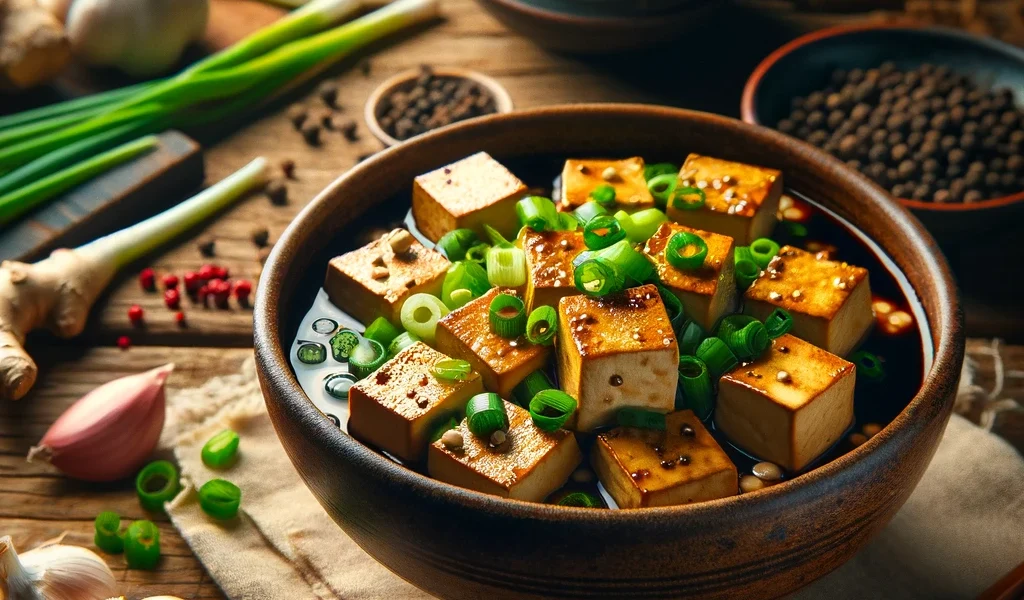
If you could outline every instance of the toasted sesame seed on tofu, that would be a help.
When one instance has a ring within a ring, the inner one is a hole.
[[[525,253],[528,274],[524,300],[529,310],[544,305],[556,307],[562,297],[580,293],[575,286],[572,262],[577,255],[586,249],[583,239],[582,231],[564,231],[536,232],[528,228],[523,228],[520,233],[519,241]]]
[[[615,190],[615,199],[617,208],[630,212],[655,206],[654,198],[649,191],[644,176],[644,161],[640,156],[619,160],[583,159],[570,159],[565,162],[561,177],[560,204],[563,210],[572,210],[590,200],[590,195],[599,185],[611,185]]]
[[[644,252],[655,265],[661,281],[682,303],[687,316],[696,322],[706,331],[711,331],[720,317],[734,309],[736,304],[736,290],[734,274],[733,238],[723,235],[694,229],[667,221],[661,225],[656,233],[647,241]],[[665,249],[671,236],[681,232],[694,233],[704,240],[709,249],[702,268],[690,270],[681,270],[669,264],[665,257]]]
[[[514,238],[519,226],[514,204],[527,192],[527,186],[500,163],[485,152],[479,152],[441,168],[414,178],[412,201],[412,213],[418,229],[428,238],[436,242],[447,232],[460,228],[472,229],[482,237],[486,235],[482,225],[488,224],[507,238]]]
[[[866,335],[874,322],[871,305],[871,294],[868,273],[866,269],[843,262],[828,260],[823,256],[785,245],[761,275],[744,293],[744,312],[763,321],[777,306],[786,310],[794,317],[791,333],[834,354],[846,357]]]
[[[516,294],[513,290],[493,288],[484,295],[451,312],[439,321],[436,332],[436,346],[438,350],[455,358],[466,360],[472,365],[473,369],[481,374],[485,388],[498,394],[504,398],[510,397],[512,389],[532,372],[544,367],[551,355],[551,346],[530,344],[523,336],[513,339],[504,338],[491,331],[489,312],[490,303],[499,293]]]
[[[812,462],[836,443],[853,422],[855,365],[789,333],[774,339],[769,350],[752,363],[738,366],[720,379],[714,423],[733,443],[759,458],[773,462],[792,471],[798,471]]]
[[[365,324],[383,315],[393,323],[399,323],[401,307],[409,296],[417,293],[440,294],[443,280],[450,263],[444,256],[412,239],[404,238],[409,233],[402,229],[397,229],[375,241],[330,260],[324,283],[324,288],[331,302]],[[397,234],[403,241],[402,245],[395,245],[400,251],[396,252],[390,242]]]
[[[614,421],[616,411],[624,407],[639,407],[666,413],[674,408],[679,354],[677,342],[665,307],[655,286],[646,285],[628,289],[618,294],[597,298],[581,295],[563,297],[558,304],[559,322],[557,338],[559,380],[562,390],[577,399],[578,411],[569,426],[577,431],[587,432]]]
[[[692,411],[684,410],[666,415],[666,427],[665,431],[621,427],[598,435],[591,453],[591,460],[600,480],[621,509],[686,504],[737,495],[738,491],[738,473],[734,464]]]
[[[436,378],[431,370],[436,363],[449,357],[417,341],[402,351],[369,376],[353,385],[349,392],[349,412],[348,431],[353,437],[390,453],[402,460],[414,463],[424,460],[433,429],[453,416],[461,420],[468,398],[483,391],[482,379],[477,372],[471,373],[465,381],[449,381]]]
[[[670,203],[666,210],[670,220],[693,228],[722,234],[733,238],[737,245],[749,245],[754,239],[771,235],[777,221],[776,213],[783,188],[782,172],[776,170],[694,154],[690,154],[681,168],[678,182],[680,187],[695,187],[704,191],[707,200],[702,208],[694,210],[676,208]]]
[[[488,494],[528,501],[539,502],[564,485],[581,461],[582,456],[574,435],[569,431],[562,429],[552,432],[545,432],[536,427],[527,411],[514,404],[504,401],[509,420],[509,428],[502,443],[496,446],[489,440],[472,435],[465,420],[459,426],[463,444],[457,448],[446,446],[441,439],[430,446],[428,452],[428,472],[431,477],[454,485]]]

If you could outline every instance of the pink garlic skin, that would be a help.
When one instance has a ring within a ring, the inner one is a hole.
[[[156,447],[165,421],[165,396],[164,383],[175,365],[170,364],[145,372],[111,381],[91,391],[66,410],[49,429],[38,445],[30,450],[28,460],[39,459],[46,460],[72,478],[95,482],[108,482],[132,476],[141,468]]]

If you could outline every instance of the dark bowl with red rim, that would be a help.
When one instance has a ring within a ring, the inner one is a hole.
[[[340,177],[308,205],[281,237],[265,266],[254,309],[257,369],[270,417],[298,473],[332,518],[369,554],[412,584],[442,598],[764,598],[784,595],[837,568],[880,531],[909,497],[933,455],[951,412],[964,353],[962,318],[950,273],[928,232],[870,181],[815,148],[773,131],[716,115],[654,106],[602,104],[560,106],[473,119],[425,134],[379,153]],[[871,240],[905,276],[929,358],[920,386],[902,411],[876,437],[818,468],[757,492],[692,505],[624,510],[583,509],[502,499],[439,482],[386,458],[338,429],[304,394],[287,356],[298,327],[321,283],[331,245],[363,214],[388,210],[380,201],[410,190],[414,177],[484,149],[501,161],[549,153],[559,156],[670,156],[695,152],[782,169],[789,187],[820,201]]]
[[[948,66],[955,71],[1014,90],[1018,105],[1024,105],[1024,50],[993,39],[979,37],[956,29],[904,23],[868,23],[840,26],[813,32],[791,41],[766,57],[753,72],[746,83],[741,102],[742,119],[749,123],[773,127],[790,113],[790,100],[821,88],[834,69],[873,68],[886,61],[895,62],[898,68],[909,69],[928,63]],[[897,199],[923,222],[941,242],[956,242],[966,236],[975,237],[1016,224],[1024,215],[1024,189],[1015,194],[971,203],[938,203],[902,198]]]

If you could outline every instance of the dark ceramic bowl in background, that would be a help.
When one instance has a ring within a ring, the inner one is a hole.
[[[703,113],[649,106],[604,104],[563,106],[487,117],[452,125],[393,147],[356,166],[318,196],[285,231],[266,264],[255,306],[255,343],[259,377],[272,421],[296,469],[326,510],[360,546],[394,572],[428,592],[444,598],[666,598],[670,597],[745,598],[783,595],[840,566],[885,525],[910,495],[934,452],[951,411],[964,351],[961,315],[948,270],[929,235],[877,186],[816,149],[770,130]],[[864,445],[812,471],[759,492],[687,506],[625,510],[577,509],[496,498],[436,481],[393,462],[341,432],[305,396],[284,355],[321,282],[333,240],[359,216],[409,188],[414,177],[483,149],[500,160],[539,154],[680,156],[698,152],[782,169],[788,187],[818,200],[873,238],[909,279],[924,312],[935,355],[918,393],[890,425]]]
[[[751,123],[772,126],[790,114],[792,98],[805,95],[824,86],[834,69],[873,68],[886,61],[893,61],[901,69],[913,69],[926,62],[948,66],[955,71],[970,75],[978,81],[1014,90],[1019,105],[1024,104],[1024,50],[996,40],[979,37],[954,29],[906,24],[858,24],[835,27],[807,34],[783,46],[764,59],[751,75],[744,90],[741,106],[742,120]],[[1024,189],[1017,194],[973,203],[954,203],[940,204],[900,198],[900,202],[914,213],[941,241],[962,239],[964,235],[980,235],[1016,222],[1024,216]]]

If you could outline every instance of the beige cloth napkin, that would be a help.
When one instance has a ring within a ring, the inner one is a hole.
[[[213,379],[201,388],[174,392],[169,399],[169,420],[161,443],[173,449],[187,487],[168,508],[173,523],[230,599],[405,599],[430,597],[397,577],[364,553],[326,514],[301,481],[278,440],[265,409],[251,359],[245,362],[238,373]],[[972,598],[1024,560],[1024,459],[1003,440],[954,415],[933,461],[913,495],[890,524],[876,539],[844,566],[796,594],[796,599]],[[199,507],[194,489],[213,477],[225,477],[243,489],[241,516],[230,523],[217,523],[206,517]],[[200,449],[207,439],[226,426],[237,430],[242,438],[239,462],[225,473],[214,473],[201,464]]]

